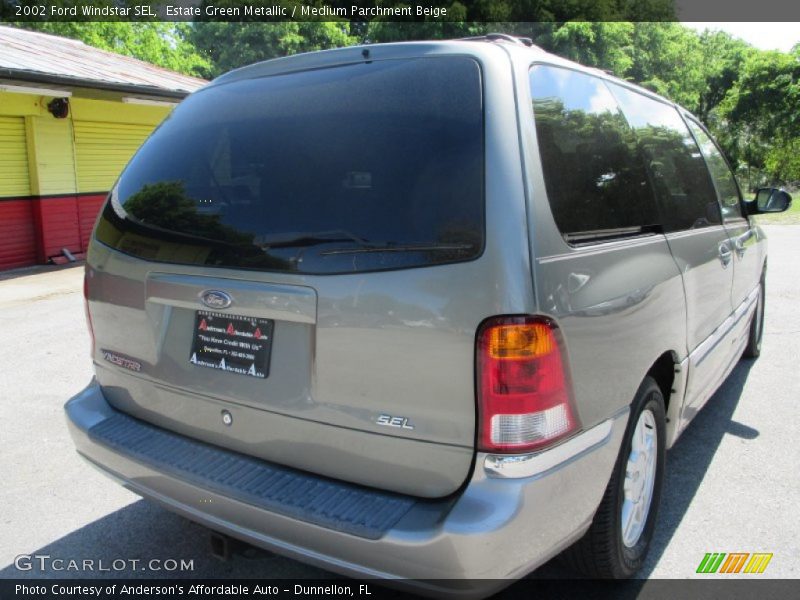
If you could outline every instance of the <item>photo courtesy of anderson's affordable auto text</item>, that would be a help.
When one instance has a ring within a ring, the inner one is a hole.
[[[797,597],[798,479],[794,426],[800,382],[792,361],[800,352],[800,214],[791,197],[800,187],[800,30],[748,21],[746,29],[785,33],[742,39],[732,23],[681,23],[680,2],[598,3],[592,10],[555,0],[545,8],[507,2],[106,2],[4,2],[0,38],[0,307],[3,311],[0,450],[0,598],[284,598]]]
[[[329,583],[322,585],[312,582],[296,583],[289,585],[284,582],[279,585],[255,582],[251,584],[228,583],[220,582],[175,584],[167,582],[154,584],[128,583],[108,583],[82,584],[78,582],[51,584],[15,584],[14,589],[15,594],[26,597],[73,597],[91,598],[128,597],[132,598],[147,597],[186,597],[190,598],[225,597],[262,597],[286,595],[297,597],[323,596],[328,597],[361,597],[366,598],[372,595],[369,584],[345,584]]]

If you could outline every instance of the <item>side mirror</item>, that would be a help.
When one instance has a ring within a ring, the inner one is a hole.
[[[747,207],[747,212],[752,215],[756,214],[777,213],[786,211],[791,206],[792,198],[786,191],[776,188],[761,188],[757,190],[755,199],[745,203]]]

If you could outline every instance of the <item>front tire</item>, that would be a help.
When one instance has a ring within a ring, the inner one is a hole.
[[[648,376],[641,385],[634,399],[622,446],[609,483],[591,526],[583,538],[565,552],[564,557],[569,565],[589,577],[619,579],[629,578],[640,569],[646,556],[654,531],[662,491],[665,463],[665,412],[663,394],[655,380]]]

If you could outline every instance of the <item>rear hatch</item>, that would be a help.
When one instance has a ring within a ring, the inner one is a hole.
[[[484,142],[481,73],[478,63],[469,57],[444,57],[370,61],[212,85],[188,98],[148,140],[123,173],[100,216],[87,267],[97,378],[111,404],[140,419],[220,446],[323,475],[425,497],[439,497],[455,491],[470,473],[475,437],[474,332],[490,306],[474,295],[474,266],[484,249]]]

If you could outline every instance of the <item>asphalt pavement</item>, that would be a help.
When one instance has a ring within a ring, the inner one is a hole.
[[[301,578],[329,576],[324,571],[263,551],[249,550],[224,562],[211,556],[206,529],[135,496],[82,462],[75,453],[65,425],[62,405],[90,381],[89,341],[82,308],[82,267],[40,268],[0,274],[0,493],[0,578],[84,576],[151,577],[186,575],[213,578]],[[666,485],[653,546],[641,576],[650,579],[694,577],[698,565],[706,552],[768,552],[774,555],[762,577],[800,578],[800,520],[796,514],[800,501],[800,446],[796,439],[800,376],[800,225],[767,226],[770,249],[763,356],[756,361],[742,361],[668,455]],[[19,570],[19,555],[35,555],[111,562],[116,559],[139,560],[141,565],[157,558],[165,569],[168,559],[192,561],[191,572],[142,570],[135,568],[99,573],[53,571],[31,562],[30,570]],[[540,568],[535,577],[567,577],[571,574],[554,561]]]

